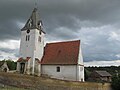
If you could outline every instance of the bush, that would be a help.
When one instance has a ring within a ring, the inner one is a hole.
[[[11,70],[16,70],[17,62],[15,62],[12,60],[4,60],[0,61],[1,62],[7,62],[8,68]]]
[[[6,60],[8,66],[10,70],[16,70],[16,67],[17,63],[11,60]]]
[[[113,76],[112,79],[112,88],[115,90],[120,90],[120,75],[116,76]]]

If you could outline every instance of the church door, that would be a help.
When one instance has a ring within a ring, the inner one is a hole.
[[[23,75],[25,67],[25,63],[20,63],[20,67],[21,65],[20,69],[20,73],[22,73]]]
[[[7,68],[4,68],[4,72],[7,72]]]

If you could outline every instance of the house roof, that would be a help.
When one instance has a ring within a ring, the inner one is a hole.
[[[113,76],[111,74],[106,71],[94,71],[97,73],[101,76]]]
[[[31,57],[26,57],[26,59],[23,59],[21,56],[17,61],[17,62],[28,61],[29,61]]]
[[[69,65],[74,64],[78,64],[78,59],[80,44],[80,40],[75,40],[77,41],[70,41],[64,42],[50,43],[46,44],[45,51],[44,49],[44,54],[41,61],[41,64],[67,64],[65,65],[71,64]]]
[[[0,67],[5,63],[2,61],[0,61]]]

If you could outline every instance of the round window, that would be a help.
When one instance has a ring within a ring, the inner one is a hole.
[[[31,31],[28,29],[27,32],[28,33]]]

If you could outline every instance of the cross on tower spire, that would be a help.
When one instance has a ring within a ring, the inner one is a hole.
[[[37,6],[37,0],[35,0],[35,8],[39,8]]]

